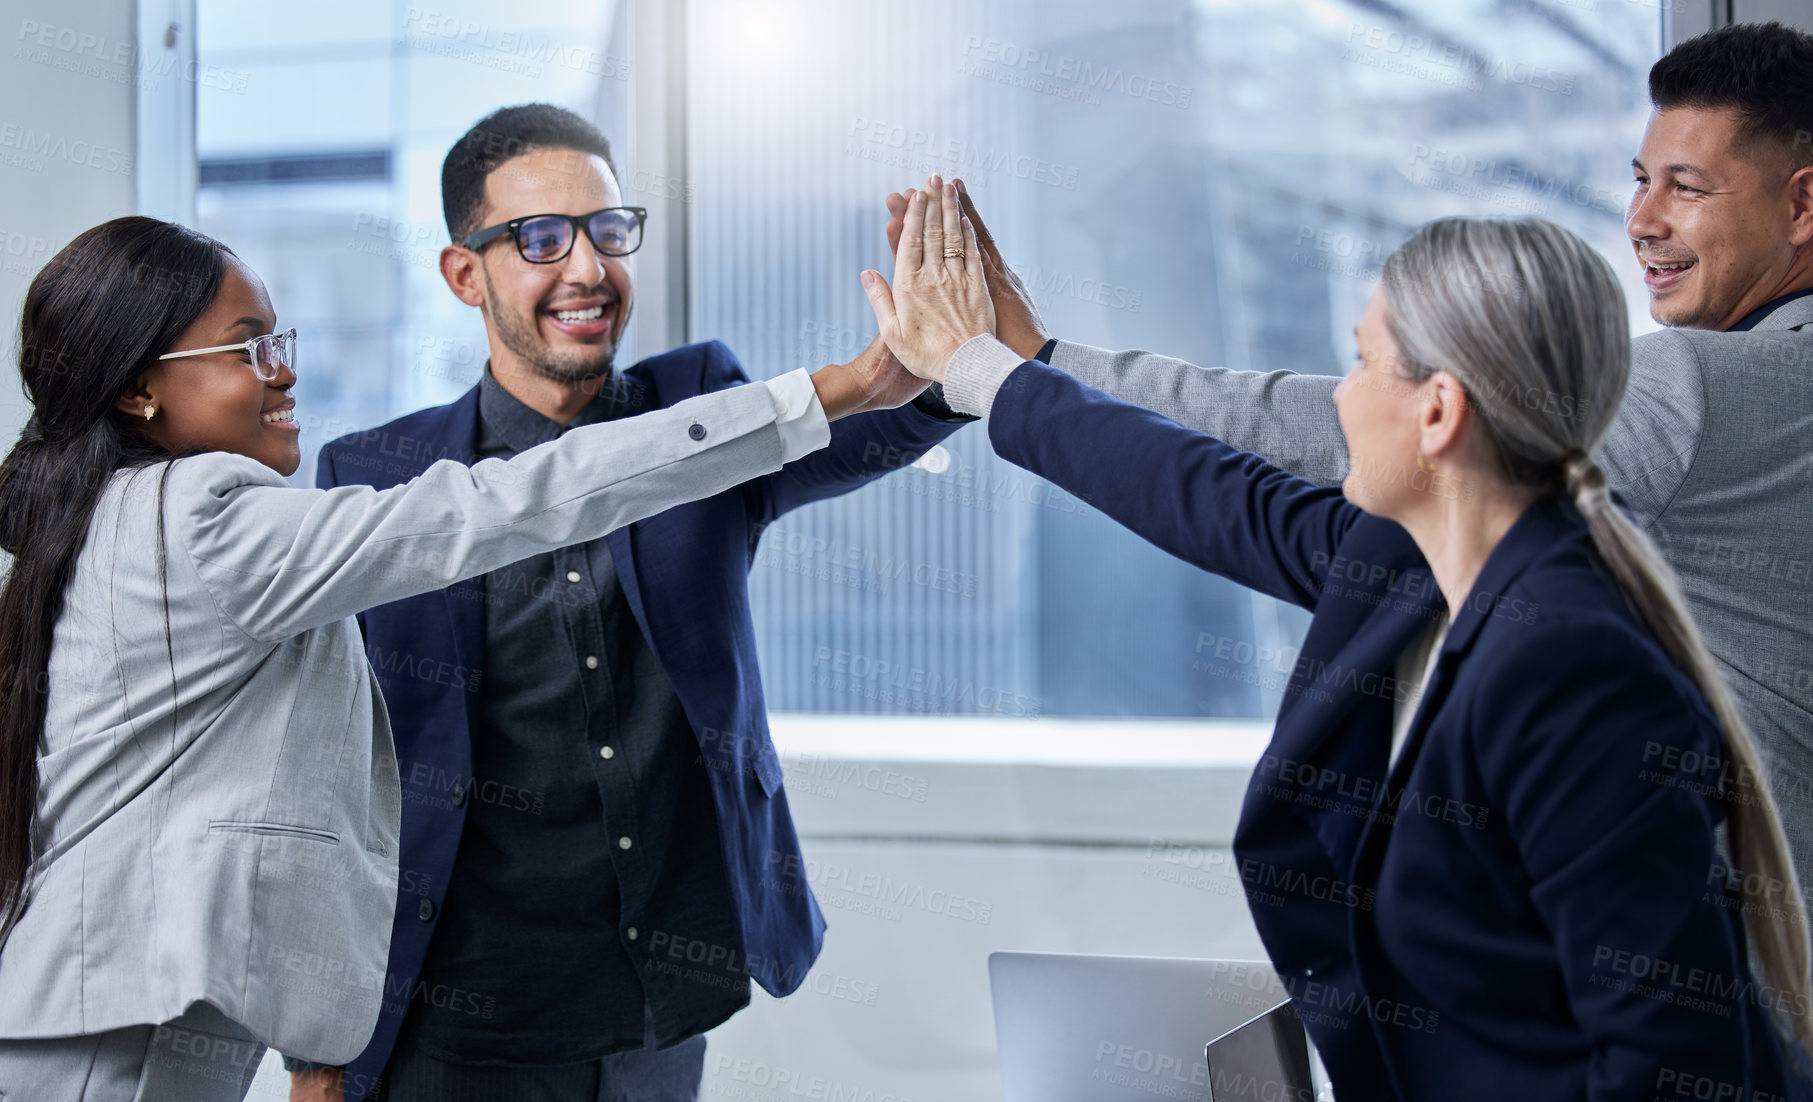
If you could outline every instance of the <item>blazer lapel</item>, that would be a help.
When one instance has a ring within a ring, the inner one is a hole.
[[[632,524],[608,533],[605,538],[619,582],[632,613],[650,646],[655,647],[644,605],[632,535],[637,525]]]
[[[1381,793],[1384,809],[1393,810],[1400,804],[1429,729],[1452,686],[1458,665],[1472,648],[1487,623],[1500,619],[1511,625],[1534,622],[1541,610],[1505,595],[1525,569],[1548,548],[1565,539],[1578,537],[1578,523],[1569,521],[1572,507],[1553,497],[1536,502],[1519,518],[1488,557],[1463,607],[1446,636],[1397,760],[1392,764]],[[1354,877],[1370,876],[1380,859],[1395,814],[1367,815],[1355,845]]]
[[[1334,868],[1343,875],[1350,868],[1364,827],[1383,791],[1389,756],[1394,668],[1397,657],[1430,622],[1441,599],[1426,564],[1402,530],[1393,524],[1388,539],[1360,541],[1350,557],[1336,560],[1302,648],[1298,671],[1302,679],[1281,711],[1274,739],[1267,753],[1277,765],[1255,777],[1269,797],[1303,818],[1325,847]],[[1361,582],[1340,574],[1341,562],[1366,563]]]
[[[641,529],[639,523],[633,523],[608,533],[605,538],[619,583],[634,619],[684,705],[686,701],[686,688],[670,666],[657,643],[646,608],[636,548]],[[666,407],[659,390],[659,381],[639,362],[621,373],[624,402],[621,417],[631,417]]]
[[[482,682],[485,655],[483,610],[486,591],[484,577],[480,575],[454,584],[441,591],[451,625],[454,650],[458,664],[469,670],[479,671]],[[440,437],[430,442],[437,446],[430,452],[469,466],[474,462],[478,432],[478,401],[479,389],[476,385],[451,406]],[[467,698],[465,708],[469,737],[476,739],[477,711]]]

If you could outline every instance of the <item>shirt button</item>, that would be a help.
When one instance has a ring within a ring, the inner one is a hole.
[[[566,576],[567,580],[571,583],[577,583],[581,581],[581,575],[576,571],[569,571]]]
[[[633,926],[629,926],[626,931],[626,935],[629,940],[633,941],[637,940],[639,936],[639,932],[637,928]]]
[[[612,747],[607,745],[600,748],[599,754],[602,759],[606,760],[610,760],[614,758],[615,752]]]
[[[598,657],[589,654],[585,659],[585,664],[588,669],[597,669],[599,665]]]
[[[456,784],[451,790],[450,795],[452,803],[457,807],[461,806],[465,803],[467,794],[465,789],[462,785]]]
[[[426,922],[432,920],[435,909],[433,903],[429,899],[423,898],[418,905],[418,916],[420,920]]]
[[[701,441],[707,436],[707,430],[701,424],[695,423],[689,427],[688,432],[690,438],[695,441]]]
[[[627,836],[619,837],[618,844],[621,850],[629,850],[632,846],[632,840]]]

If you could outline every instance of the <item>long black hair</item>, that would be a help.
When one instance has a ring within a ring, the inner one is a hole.
[[[54,627],[63,609],[64,593],[99,499],[115,471],[154,464],[172,457],[143,435],[138,420],[115,408],[118,398],[207,310],[220,286],[230,251],[214,239],[179,225],[137,216],[114,219],[82,233],[52,258],[33,280],[23,301],[18,367],[33,414],[0,468],[0,547],[14,558],[0,595],[0,942],[27,906],[28,876],[37,848],[38,755],[42,744],[49,692],[48,670]]]

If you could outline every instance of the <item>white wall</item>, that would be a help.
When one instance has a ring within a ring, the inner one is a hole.
[[[136,7],[132,0],[0,0],[0,38],[4,38],[4,63],[0,65],[0,195],[0,356],[7,366],[0,375],[0,443],[8,449],[29,412],[17,375],[18,317],[27,285],[46,260],[81,230],[136,209],[136,85],[141,71],[136,46]]]

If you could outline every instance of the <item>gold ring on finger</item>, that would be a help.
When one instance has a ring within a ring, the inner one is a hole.
[[[945,248],[942,255],[947,259],[952,258],[961,258],[965,256],[965,250],[961,248]]]

